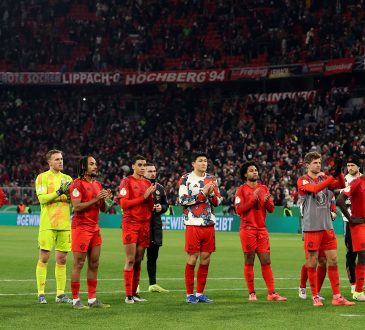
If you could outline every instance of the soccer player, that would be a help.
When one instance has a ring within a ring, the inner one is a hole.
[[[46,304],[45,290],[47,274],[47,266],[51,251],[55,249],[56,264],[55,267],[55,274],[57,290],[56,299],[56,303],[70,303],[73,301],[64,294],[66,282],[66,266],[67,254],[71,249],[70,226],[70,206],[69,187],[72,181],[71,177],[61,172],[63,169],[63,158],[62,151],[53,149],[47,152],[46,157],[49,166],[49,170],[38,175],[35,184],[36,192],[40,205],[40,222],[38,239],[39,253],[39,257],[36,269],[36,274],[38,293],[38,304]]]
[[[183,207],[184,223],[186,227],[185,240],[185,250],[188,256],[187,264],[185,268],[186,302],[194,304],[199,302],[206,303],[213,303],[214,301],[208,298],[204,293],[210,261],[211,253],[215,251],[215,224],[216,220],[214,212],[214,206],[218,206],[222,200],[217,184],[217,180],[213,175],[206,173],[208,162],[208,156],[202,152],[198,152],[193,155],[192,160],[193,171],[182,176],[179,182],[179,202]],[[199,257],[200,261],[197,273],[197,282],[196,295],[194,295],[194,276],[195,266]]]
[[[266,212],[272,213],[274,210],[274,204],[273,199],[267,187],[259,182],[259,169],[257,164],[252,161],[244,163],[240,170],[240,175],[244,184],[237,188],[235,199],[235,209],[241,220],[240,227],[240,237],[242,249],[244,253],[244,275],[249,293],[249,301],[256,301],[257,298],[254,286],[254,263],[256,253],[261,263],[261,271],[268,290],[267,300],[272,301],[286,301],[287,298],[280,296],[275,290],[273,273],[271,266],[269,237],[266,225]]]
[[[145,178],[149,180],[151,183],[156,185],[156,189],[153,194],[154,200],[154,208],[151,219],[150,226],[150,244],[147,250],[147,268],[149,279],[149,292],[156,292],[165,293],[170,292],[156,283],[156,277],[157,261],[159,253],[159,249],[162,244],[163,236],[161,215],[167,211],[169,205],[167,200],[165,191],[162,185],[156,182],[156,178],[157,174],[156,167],[151,163],[147,163],[145,173]]]
[[[349,222],[347,218],[343,215],[342,217],[344,222],[344,234],[346,250],[346,267],[347,273],[351,287],[351,293],[353,294],[355,291],[356,282],[355,269],[357,254],[358,253],[353,251],[351,233],[349,226]],[[347,175],[345,176],[346,188],[350,185],[352,181],[361,176],[360,169],[360,158],[356,155],[352,155],[347,161]],[[351,215],[351,200],[349,197],[346,201],[347,209]]]
[[[327,260],[325,254],[323,250],[319,250],[318,258],[317,273],[317,284],[318,294],[321,300],[325,300],[320,294],[321,289],[327,272]],[[306,289],[306,285],[308,277],[307,267],[306,263],[302,265],[300,279],[299,298],[303,299],[307,299]],[[331,216],[333,222],[337,216],[336,203],[334,194],[330,191],[332,197],[330,202]],[[308,253],[306,250],[305,253],[306,260],[308,260]]]
[[[107,207],[106,200],[112,196],[110,190],[105,190],[100,183],[96,180],[97,172],[97,164],[95,159],[91,156],[87,156],[80,159],[78,171],[78,177],[71,185],[70,192],[74,213],[72,220],[72,248],[74,259],[71,278],[71,287],[73,298],[73,309],[106,308],[110,307],[110,304],[105,304],[96,298],[97,278],[102,240],[100,232],[99,221],[99,211],[105,211]],[[80,281],[80,274],[86,259],[88,260],[87,275],[88,299],[88,306],[82,304],[79,297]]]
[[[122,240],[125,247],[126,257],[124,268],[124,283],[126,296],[125,303],[129,304],[137,302],[143,302],[147,300],[137,295],[137,289],[139,284],[141,264],[145,249],[150,245],[150,222],[154,206],[153,194],[156,190],[156,184],[152,183],[144,178],[146,166],[146,160],[142,155],[137,155],[132,160],[132,164],[133,174],[125,178],[121,182],[119,195],[120,205],[123,210],[122,223]]]
[[[355,291],[353,294],[353,299],[359,301],[365,301],[365,296],[363,289],[365,274],[365,176],[363,175],[357,179],[353,180],[349,187],[345,188],[338,197],[337,201],[338,205],[346,218],[349,220],[349,228],[351,232],[353,252],[358,254],[358,261],[355,270],[356,284]],[[348,198],[351,197],[351,215],[346,205],[346,198]]]
[[[303,213],[304,248],[308,253],[307,268],[313,299],[313,306],[324,306],[318,294],[317,279],[317,267],[319,250],[323,250],[326,256],[328,265],[328,275],[331,285],[333,294],[332,305],[337,305],[349,306],[355,304],[342,297],[340,291],[340,286],[337,262],[337,242],[332,223],[329,201],[333,195],[328,189],[341,188],[345,186],[344,178],[341,169],[342,162],[338,160],[333,176],[326,176],[321,170],[321,155],[316,152],[310,152],[305,155],[304,161],[307,169],[307,174],[298,178],[297,182]]]

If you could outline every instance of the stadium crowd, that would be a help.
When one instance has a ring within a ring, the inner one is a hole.
[[[202,150],[207,152],[211,160],[209,171],[217,175],[221,193],[224,199],[223,204],[232,205],[236,187],[240,184],[238,169],[245,160],[258,160],[261,178],[273,194],[276,205],[297,203],[296,179],[302,174],[303,156],[306,152],[315,150],[323,154],[324,171],[331,171],[334,165],[334,158],[340,155],[345,157],[354,153],[365,158],[364,111],[363,106],[350,108],[346,105],[350,95],[345,89],[334,89],[326,93],[319,93],[307,102],[303,98],[285,99],[274,105],[259,101],[253,97],[234,94],[225,95],[221,89],[208,87],[184,90],[173,87],[150,96],[135,98],[121,93],[101,94],[85,97],[81,90],[51,89],[35,92],[31,90],[12,89],[3,94],[0,101],[3,109],[0,115],[0,152],[3,156],[0,166],[0,185],[9,187],[16,186],[34,186],[35,177],[46,167],[44,156],[49,149],[56,148],[64,151],[65,173],[75,176],[79,156],[92,153],[99,163],[102,182],[115,193],[122,178],[129,174],[131,169],[130,158],[138,152],[157,164],[159,175],[158,179],[164,186],[171,204],[177,204],[177,183],[180,176],[191,169],[190,158],[192,151]]]
[[[363,35],[365,2],[350,0],[321,2],[304,0],[285,1],[281,0],[260,1],[254,0],[228,0],[222,1],[200,0],[170,0],[126,1],[120,2],[113,0],[33,0],[29,2],[4,0],[0,6],[0,68],[5,71],[94,71],[123,69],[148,71],[169,68],[188,68],[199,69],[240,65],[285,64],[345,57],[363,56],[365,47]]]

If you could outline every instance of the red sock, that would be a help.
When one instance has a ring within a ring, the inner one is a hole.
[[[88,299],[91,299],[96,298],[96,291],[97,283],[97,279],[87,279],[88,295]]]
[[[338,266],[328,266],[328,275],[331,285],[333,295],[337,295],[340,294],[340,286],[339,279]]]
[[[308,279],[309,279],[310,286],[313,297],[318,295],[317,284],[317,271],[316,267],[309,267],[307,266]]]
[[[206,283],[208,272],[209,265],[204,265],[200,264],[197,273],[197,288],[196,292],[201,294],[205,291],[204,290]]]
[[[318,292],[320,292],[325,278],[326,276],[326,267],[323,267],[317,266],[317,288]]]
[[[306,285],[308,277],[307,266],[304,264],[303,264],[301,269],[300,280],[300,288],[306,288]]]
[[[246,282],[247,288],[249,292],[250,293],[255,292],[254,285],[254,268],[253,264],[245,264],[244,267],[244,275]]]
[[[363,290],[364,281],[365,271],[365,264],[357,264],[355,269],[356,283],[356,287],[355,291],[358,292],[362,292]]]
[[[271,294],[275,292],[274,283],[273,273],[272,271],[271,264],[263,264],[265,265],[261,265],[261,269],[263,278],[264,278],[268,291],[269,294]]]
[[[73,299],[78,299],[79,297],[80,282],[71,282],[71,288]]]
[[[139,284],[140,277],[140,273],[141,269],[139,264],[138,266],[135,266],[133,270],[133,284],[132,291],[133,295],[135,295],[137,290],[137,288]]]
[[[194,290],[194,271],[195,267],[194,265],[186,264],[185,273],[185,278],[186,292],[189,296],[189,294],[193,294]]]
[[[133,270],[124,270],[124,284],[126,296],[132,296],[132,292],[133,278]]]

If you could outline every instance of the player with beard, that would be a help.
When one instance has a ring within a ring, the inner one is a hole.
[[[348,220],[343,214],[344,228],[344,234],[346,250],[346,268],[348,276],[349,281],[351,286],[351,292],[353,295],[355,291],[356,281],[355,270],[357,254],[359,253],[353,251],[351,233]],[[351,182],[361,176],[360,169],[360,159],[357,155],[353,155],[348,158],[346,166],[347,166],[347,174],[345,177],[346,187],[350,186]],[[351,199],[347,197],[346,201],[347,209],[351,215]]]
[[[257,298],[254,286],[254,261],[256,253],[261,263],[261,271],[268,290],[267,300],[272,301],[285,301],[288,299],[281,296],[275,291],[274,278],[271,266],[269,236],[266,225],[266,212],[272,213],[274,210],[274,202],[267,186],[258,182],[259,176],[258,166],[255,162],[251,161],[245,163],[240,170],[241,179],[245,182],[236,190],[235,201],[235,209],[241,220],[240,225],[240,237],[243,253],[244,251],[244,275],[249,293],[249,301],[256,301]]]
[[[349,223],[348,227],[351,235],[351,245],[353,253],[357,254],[358,258],[358,261],[355,268],[355,275],[356,279],[355,290],[353,294],[353,299],[359,301],[365,301],[365,296],[363,289],[365,274],[365,176],[361,175],[356,179],[352,180],[351,184],[342,191],[337,200],[337,203]],[[360,159],[350,158],[347,163],[347,167],[356,167],[360,168]],[[348,209],[346,202],[347,198],[351,198],[351,213]]]
[[[151,219],[150,226],[150,244],[147,250],[147,268],[149,279],[149,292],[156,292],[165,293],[170,292],[158,285],[156,281],[156,277],[157,261],[159,253],[159,249],[162,244],[163,239],[162,222],[161,215],[167,211],[169,205],[167,200],[165,191],[163,186],[156,182],[156,178],[157,174],[156,167],[151,163],[147,163],[146,167],[145,176],[151,183],[156,185],[156,189],[153,194],[154,200],[154,207]]]
[[[97,278],[102,240],[100,232],[99,221],[99,216],[100,210],[105,211],[107,207],[106,200],[111,197],[111,191],[103,189],[102,185],[96,180],[97,172],[97,164],[95,159],[91,155],[81,159],[79,163],[78,177],[71,186],[70,191],[71,198],[74,209],[74,214],[72,220],[72,248],[74,259],[71,278],[71,287],[73,298],[73,308],[77,309],[100,308],[107,308],[111,306],[103,303],[96,298]],[[80,274],[87,257],[88,262],[87,275],[88,299],[88,307],[82,304],[79,297],[80,281]]]
[[[313,305],[317,307],[324,306],[318,294],[317,277],[317,267],[319,250],[323,250],[326,256],[328,267],[328,276],[331,284],[333,296],[332,301],[332,305],[339,306],[350,306],[354,304],[343,297],[340,292],[340,285],[337,261],[337,241],[332,223],[330,205],[329,201],[332,195],[329,189],[341,188],[345,187],[344,177],[341,171],[342,161],[338,159],[333,176],[326,176],[321,170],[321,155],[316,152],[310,152],[305,155],[304,160],[307,170],[307,174],[300,177],[297,181],[298,189],[300,197],[300,202],[302,206],[304,239],[304,249],[308,252],[307,269],[309,281],[312,293]]]

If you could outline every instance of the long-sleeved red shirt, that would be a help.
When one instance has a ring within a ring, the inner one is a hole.
[[[264,198],[265,194],[269,193],[268,187],[265,185],[259,184],[258,183],[256,187],[252,188],[246,184],[243,184],[237,189],[235,197],[235,209],[241,220],[240,229],[251,229],[266,230],[266,212],[272,213],[274,210],[274,202],[271,196],[265,203]],[[259,192],[257,200],[254,196],[254,191],[259,188]]]
[[[119,199],[120,205],[123,210],[123,214],[122,217],[123,221],[134,221],[145,222],[150,221],[154,205],[153,194],[151,194],[146,200],[143,195],[151,184],[147,179],[142,178],[138,179],[131,175],[121,181],[119,195]]]

